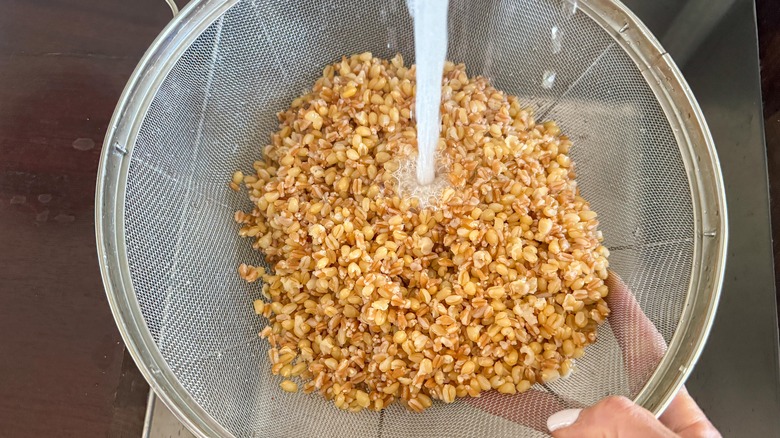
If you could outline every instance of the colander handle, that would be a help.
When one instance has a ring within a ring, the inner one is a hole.
[[[175,0],[164,0],[168,5],[170,8],[174,17],[179,13],[179,9],[176,3],[175,4]]]

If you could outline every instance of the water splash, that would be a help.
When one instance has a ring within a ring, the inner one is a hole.
[[[552,89],[554,85],[556,77],[556,73],[554,71],[546,70],[545,70],[543,74],[541,86],[546,89]]]
[[[424,185],[419,184],[417,180],[417,167],[419,163],[414,157],[409,157],[399,162],[399,168],[394,172],[393,177],[395,181],[398,194],[404,198],[417,199],[419,203],[419,208],[437,208],[443,191],[451,185],[447,177],[446,167],[439,161],[439,167],[436,172],[436,176],[430,184]]]
[[[415,110],[417,126],[418,156],[416,170],[417,181],[421,185],[431,184],[435,178],[435,156],[441,129],[440,113],[442,76],[447,50],[447,22],[448,0],[417,0],[408,2],[414,22],[416,69],[416,89]]]
[[[551,41],[552,53],[555,54],[560,53],[562,46],[561,34],[560,29],[556,26],[551,27]]]

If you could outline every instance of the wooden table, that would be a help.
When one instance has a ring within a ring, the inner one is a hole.
[[[122,89],[141,56],[172,15],[162,0],[50,0],[44,1],[0,0],[0,335],[0,437],[63,437],[140,436],[148,388],[125,351],[107,304],[99,272],[94,233],[94,196],[96,172],[105,131]]]
[[[139,58],[171,16],[162,0],[0,0],[0,336],[0,437],[59,437],[140,436],[148,388],[126,353],[106,303],[95,248],[93,209],[96,171],[105,130],[121,91]],[[775,200],[780,198],[780,12],[772,0],[759,0],[761,51],[763,63],[766,127],[772,190]],[[775,220],[775,242],[780,241],[780,221]],[[780,218],[780,203],[774,203],[775,218]],[[776,244],[775,261],[780,261]]]

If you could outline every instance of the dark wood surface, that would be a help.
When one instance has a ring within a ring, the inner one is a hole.
[[[127,356],[107,304],[99,272],[95,245],[93,212],[96,171],[106,127],[123,88],[140,57],[172,15],[162,0],[0,0],[0,337],[0,437],[62,437],[140,436],[148,387]]]
[[[0,0],[0,337],[0,437],[59,437],[140,436],[148,388],[126,353],[110,313],[102,287],[95,248],[93,212],[95,177],[103,136],[122,89],[139,58],[171,16],[162,0]],[[758,0],[759,26],[770,180],[773,200],[780,199],[780,10],[775,0]],[[775,242],[780,241],[780,202],[773,202]],[[775,262],[780,263],[779,245],[775,244]]]

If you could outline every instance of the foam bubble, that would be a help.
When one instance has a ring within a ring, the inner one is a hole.
[[[411,156],[404,159],[399,160],[399,168],[393,174],[399,196],[418,200],[420,208],[437,208],[444,189],[451,186],[447,176],[446,166],[437,159],[437,167],[434,180],[430,184],[422,185],[418,183],[417,174],[417,160],[415,156]]]

